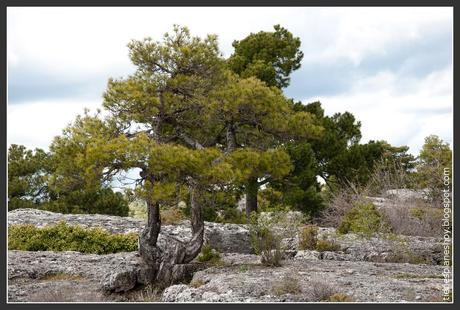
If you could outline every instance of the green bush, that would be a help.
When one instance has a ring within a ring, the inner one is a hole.
[[[308,225],[304,227],[303,228],[299,235],[299,248],[302,250],[312,250],[316,248],[317,244],[318,226],[314,225]]]
[[[38,251],[76,251],[84,253],[106,254],[120,252],[136,251],[138,248],[138,237],[136,233],[122,234],[112,234],[100,228],[85,229],[80,226],[75,226],[67,225],[64,221],[55,225],[38,228],[32,225],[13,225],[8,227],[8,250]]]
[[[209,245],[203,245],[201,252],[197,259],[200,262],[206,262],[214,265],[218,265],[222,263],[222,262],[220,254]]]
[[[252,247],[255,253],[261,256],[261,263],[266,266],[280,266],[283,255],[281,244],[281,236],[274,231],[273,227],[274,223],[270,217],[261,217],[260,220],[254,212],[250,218],[250,238]]]
[[[363,203],[355,206],[346,212],[341,221],[336,231],[341,234],[345,234],[351,232],[358,233],[369,237],[378,232],[383,228],[384,222],[383,217],[372,203]]]

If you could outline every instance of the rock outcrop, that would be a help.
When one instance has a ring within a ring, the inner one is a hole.
[[[299,236],[295,235],[282,240],[287,252],[280,268],[262,267],[259,256],[252,254],[247,225],[210,223],[205,222],[205,241],[221,253],[221,262],[213,267],[195,262],[186,267],[189,272],[191,282],[167,287],[160,298],[166,302],[304,302],[343,299],[347,300],[373,302],[442,301],[443,267],[438,265],[442,259],[442,240],[435,238],[404,236],[376,236],[372,238],[364,238],[354,234],[339,235],[333,228],[319,228],[318,240],[327,240],[336,247],[333,251],[299,250]],[[144,265],[137,252],[119,253],[106,255],[86,254],[75,252],[42,252],[8,251],[8,298],[10,302],[37,301],[126,301],[127,295],[146,284],[150,270]],[[101,227],[113,233],[139,232],[145,224],[142,220],[106,215],[67,215],[31,209],[18,209],[8,213],[8,224],[31,224],[41,227],[64,220],[69,224],[87,227]],[[159,242],[167,242],[169,236],[184,241],[192,235],[188,220],[176,225],[162,226]]]
[[[334,228],[320,228],[317,239],[327,239],[337,244],[340,250],[319,255],[319,259],[330,259],[352,261],[390,262],[408,262],[434,264],[438,264],[442,261],[443,255],[442,239],[430,237],[402,236],[363,238],[351,233],[344,235],[337,234]],[[139,232],[146,225],[144,221],[127,217],[122,217],[105,215],[71,214],[63,214],[33,209],[19,209],[8,212],[8,224],[31,224],[39,227],[55,224],[62,220],[71,225],[79,225],[90,228],[95,227],[101,227],[113,233],[120,233]],[[209,222],[205,222],[205,243],[222,253],[234,253],[249,254],[253,253],[250,242],[248,225],[234,224],[225,224]],[[165,235],[174,237],[182,241],[188,240],[191,236],[191,229],[189,221],[184,221],[179,225],[163,225],[158,242],[165,242]],[[294,257],[299,249],[297,235],[282,240],[288,257]],[[293,216],[298,216],[294,212]]]
[[[145,221],[128,217],[124,217],[95,214],[63,214],[33,209],[17,209],[12,211],[8,212],[8,225],[23,224],[30,224],[39,227],[56,224],[61,221],[64,221],[70,225],[79,225],[83,227],[90,228],[100,227],[112,233],[139,233],[145,225]],[[220,252],[237,253],[245,253],[247,254],[252,252],[249,239],[249,231],[247,227],[243,225],[231,224],[224,224],[209,222],[205,222],[205,242]],[[182,241],[188,240],[191,236],[191,226],[189,221],[184,221],[179,225],[162,225],[159,240],[165,235],[174,237]]]
[[[269,268],[254,264],[238,265],[219,268],[212,268],[197,272],[189,285],[181,284],[168,287],[163,293],[162,300],[168,302],[307,302],[330,301],[333,295],[345,298],[350,301],[363,302],[404,302],[419,301],[423,302],[438,301],[442,298],[442,266],[436,266],[401,264],[384,264],[380,263],[315,260],[306,257],[305,259],[283,261],[283,266],[276,268]]]
[[[8,251],[8,301],[40,301],[48,291],[60,292],[67,287],[73,287],[73,292],[93,292],[92,298],[102,300],[105,292],[120,292],[127,291],[135,287],[138,281],[137,273],[142,269],[142,263],[136,252],[110,254],[106,255],[86,254],[71,251],[65,252],[46,252]],[[60,288],[56,286],[58,282]]]

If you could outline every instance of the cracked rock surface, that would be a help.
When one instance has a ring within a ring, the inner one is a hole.
[[[421,302],[442,301],[443,267],[439,265],[442,259],[442,239],[410,236],[397,236],[391,240],[382,236],[365,239],[354,234],[338,235],[333,228],[319,228],[318,239],[326,239],[339,245],[337,251],[300,250],[298,244],[298,236],[283,239],[283,243],[288,252],[280,267],[272,268],[260,265],[260,257],[252,253],[247,225],[223,224],[206,222],[205,241],[221,253],[221,262],[216,266],[200,265],[191,282],[167,287],[160,296],[163,302],[314,302],[326,300],[335,294],[359,302]],[[145,282],[147,271],[136,251],[104,255],[84,254],[77,252],[48,252],[8,251],[8,298],[9,302],[56,301],[82,302],[89,301],[127,301],[126,296]],[[89,227],[101,227],[113,233],[138,232],[145,225],[144,221],[132,218],[103,215],[68,215],[32,209],[18,209],[8,213],[8,224],[30,224],[41,227],[65,220],[68,224]],[[191,236],[190,222],[185,221],[177,225],[162,226],[159,242],[164,242],[167,234],[183,241]]]

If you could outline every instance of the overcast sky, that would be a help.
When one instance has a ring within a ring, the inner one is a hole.
[[[354,114],[362,123],[363,142],[383,139],[394,145],[408,145],[412,154],[417,154],[427,134],[435,134],[451,144],[453,123],[452,8],[310,8],[306,7],[240,8],[159,8],[38,8],[8,7],[7,12],[8,99],[8,143],[23,144],[30,148],[38,147],[47,149],[52,139],[86,107],[94,110],[101,105],[102,97],[108,78],[125,76],[133,72],[134,68],[129,62],[127,44],[132,39],[141,39],[148,36],[159,39],[176,24],[188,26],[194,35],[218,34],[222,53],[226,57],[232,53],[232,40],[242,39],[252,32],[271,31],[274,24],[280,24],[301,39],[304,56],[301,68],[291,75],[291,85],[285,90],[288,96],[305,103],[320,100],[327,114],[348,111]]]

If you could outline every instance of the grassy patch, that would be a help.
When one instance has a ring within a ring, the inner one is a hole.
[[[385,260],[385,262],[392,263],[400,263],[421,264],[432,264],[431,259],[428,257],[418,254],[413,253],[408,250],[404,250],[398,249],[395,252],[388,256]]]
[[[136,233],[122,234],[112,234],[100,228],[86,229],[80,226],[67,225],[64,221],[55,225],[38,228],[32,225],[13,225],[8,227],[8,250],[38,251],[76,251],[84,253],[107,254],[121,252],[137,251],[138,247],[138,237]]]
[[[430,279],[428,278],[437,279],[441,279],[445,278],[441,275],[425,275],[406,273],[399,273],[395,275],[394,278],[399,279]]]
[[[160,302],[163,290],[160,288],[156,286],[152,285],[148,285],[136,290],[134,290],[127,293],[126,296],[129,302]]]

